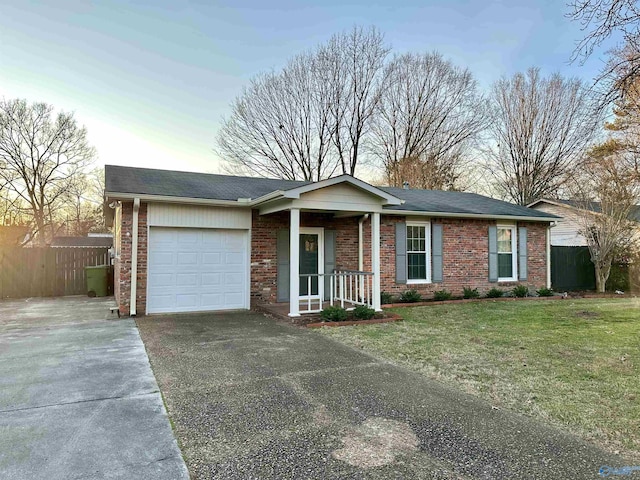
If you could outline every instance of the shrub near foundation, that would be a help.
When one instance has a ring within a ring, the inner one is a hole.
[[[334,322],[343,321],[347,320],[348,314],[346,310],[340,306],[336,305],[327,307],[320,312],[320,317],[325,321]]]

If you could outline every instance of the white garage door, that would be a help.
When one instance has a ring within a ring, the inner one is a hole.
[[[244,230],[173,228],[150,227],[148,243],[148,270],[147,313],[160,313],[187,312],[248,308],[248,232]]]

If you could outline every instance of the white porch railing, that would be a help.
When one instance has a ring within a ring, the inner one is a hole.
[[[318,286],[318,296],[309,295],[300,297],[300,313],[317,313],[321,311],[325,302],[324,297],[325,279],[329,277],[329,288],[328,303],[332,306],[338,304],[342,307],[348,309],[352,309],[357,305],[366,305],[373,308],[373,273],[353,270],[337,270],[333,273],[321,274],[300,274],[300,279],[306,279],[307,285],[307,292],[312,292],[313,278],[317,278]]]

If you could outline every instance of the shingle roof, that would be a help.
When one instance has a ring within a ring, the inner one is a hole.
[[[106,165],[105,170],[106,192],[148,195],[154,195],[235,201],[242,197],[254,199],[278,190],[289,190],[312,182],[260,178],[147,169]],[[379,187],[380,189],[405,201],[401,206],[387,206],[384,210],[412,211],[472,215],[528,217],[546,219],[559,218],[547,213],[472,193],[397,188],[391,187]]]
[[[398,206],[392,206],[385,208],[391,210],[397,210],[418,211],[467,214],[505,216],[522,216],[548,218],[557,218],[552,215],[532,209],[473,193],[433,190],[405,189],[393,187],[380,187],[385,191],[404,200],[405,204]]]
[[[577,200],[561,199],[542,199],[538,202],[553,202],[569,206],[580,209],[586,209],[600,214],[602,210],[600,202],[591,201],[587,202]],[[637,206],[631,207],[629,214],[628,219],[640,222],[640,205],[635,205]]]
[[[240,198],[250,198],[254,199],[277,190],[286,190],[310,183],[308,182],[211,174],[138,168],[107,165],[105,169],[105,184],[107,192],[127,193],[149,195],[155,195],[236,201]]]

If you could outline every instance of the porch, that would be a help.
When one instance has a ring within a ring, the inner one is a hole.
[[[380,216],[385,205],[401,203],[399,199],[350,177],[341,177],[283,192],[261,202],[252,222],[252,295],[254,304],[277,304],[277,310],[287,308],[287,317],[297,317],[303,314],[316,314],[329,305],[339,305],[349,310],[363,304],[380,312]]]
[[[277,271],[278,301],[288,304],[288,317],[296,317],[302,314],[317,314],[328,306],[337,305],[346,309],[352,309],[359,305],[365,305],[380,312],[380,213],[361,214],[357,216],[335,218],[335,213],[319,212],[302,212],[305,220],[301,221],[301,211],[293,208],[289,212],[289,223],[287,231],[278,231],[277,252]],[[366,221],[371,233],[370,241],[365,242],[364,233]],[[352,263],[356,255],[349,247],[357,250],[357,267]],[[343,223],[339,230],[330,228],[337,223]],[[332,222],[327,221],[327,217],[333,215]],[[357,235],[357,247],[352,239]],[[301,226],[310,224],[326,226]],[[365,271],[365,263],[369,269]]]

